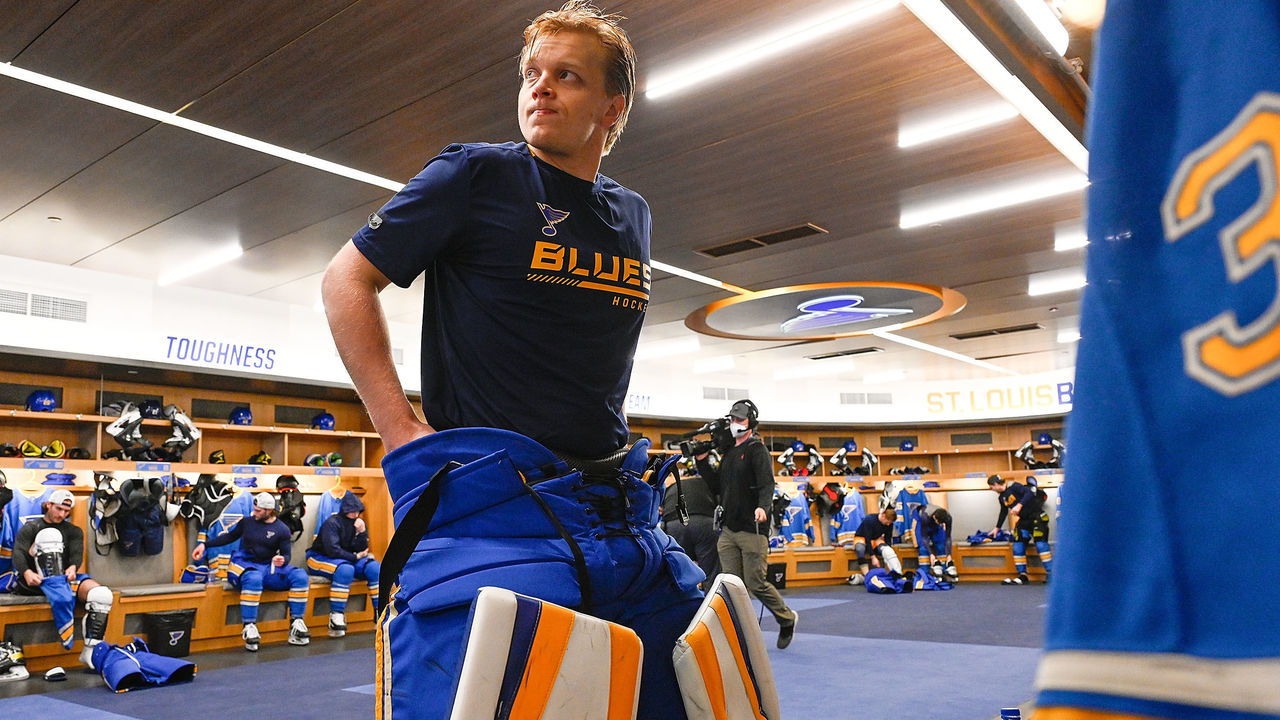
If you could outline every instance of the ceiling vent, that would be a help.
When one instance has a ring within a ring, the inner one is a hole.
[[[867,347],[840,351],[820,355],[806,356],[808,360],[822,360],[848,356],[883,352],[883,348],[877,347]]]
[[[963,333],[952,334],[950,337],[957,340],[965,340],[983,337],[989,337],[1043,329],[1043,325],[1036,323],[1030,323],[1021,325],[1003,327]]]
[[[775,245],[818,234],[824,234],[829,231],[810,223],[805,224],[751,237],[733,240],[716,245],[696,250],[699,254],[710,257],[717,258],[750,250],[757,248]]]

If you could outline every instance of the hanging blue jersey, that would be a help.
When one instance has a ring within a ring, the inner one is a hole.
[[[792,498],[790,505],[786,509],[781,531],[787,546],[806,546],[814,544],[814,537],[808,500],[805,494],[801,493]]]
[[[253,494],[249,491],[242,491],[230,501],[215,520],[209,524],[208,528],[199,532],[197,536],[198,543],[217,539],[227,533],[243,519],[251,515],[253,507]],[[204,560],[208,565],[212,574],[219,579],[225,579],[230,556],[241,546],[238,539],[225,545],[214,547],[208,547]]]
[[[852,544],[857,530],[865,516],[864,502],[860,494],[855,490],[850,490],[847,494],[842,508],[831,521],[830,527],[831,543],[840,545]]]
[[[534,158],[524,143],[450,145],[402,189],[353,238],[356,248],[391,281],[404,288],[426,272],[422,341],[422,404],[426,419],[437,429],[482,426],[517,431],[557,450],[588,458],[605,456],[627,443],[628,431],[622,411],[635,348],[649,298],[649,208],[640,196],[603,176],[590,183]]]
[[[915,484],[919,480],[916,480],[899,491],[895,498],[894,507],[898,516],[894,522],[894,534],[897,539],[903,537],[914,528],[915,522],[919,509],[927,505],[929,501],[926,493]]]
[[[43,516],[42,504],[54,490],[50,488],[46,488],[36,495],[32,496],[21,490],[14,490],[13,497],[0,514],[0,592],[11,592],[14,582],[12,567],[12,556],[14,545],[18,531],[26,522]]]
[[[1274,572],[1255,570],[1280,548],[1280,527],[1273,515],[1280,502],[1280,472],[1274,460],[1280,447],[1280,288],[1278,284],[1280,188],[1280,5],[1273,0],[1110,0],[1095,48],[1094,92],[1088,125],[1090,165],[1087,272],[1066,467],[1065,504],[1046,620],[1046,648],[1037,677],[1039,708],[1063,707],[1169,718],[1280,718],[1280,596]],[[1248,468],[1248,503],[1241,504],[1241,484],[1224,481],[1187,457],[1190,448],[1213,448],[1225,454],[1230,468]],[[1101,521],[1108,536],[1142,544],[1140,562],[1097,538]]]

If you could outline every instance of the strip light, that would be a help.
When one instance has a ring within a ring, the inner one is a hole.
[[[1002,102],[973,107],[932,120],[899,128],[898,148],[915,147],[982,129],[1019,116],[1018,110],[1008,103]]]
[[[1042,0],[1015,0],[1015,3],[1029,19],[1051,47],[1060,55],[1064,55],[1068,47],[1070,40],[1069,33],[1058,18],[1054,11]]]
[[[9,63],[0,63],[0,74],[22,81],[77,97],[233,144],[316,169],[397,192],[403,187],[401,183],[302,153],[222,129],[108,94],[41,74],[19,68]]]
[[[1066,173],[1055,173],[1003,183],[999,185],[954,195],[940,201],[927,202],[904,208],[900,216],[899,228],[908,229],[1057,196],[1080,190],[1088,186],[1087,177],[1074,171]]]
[[[1001,95],[1007,100],[1056,148],[1081,172],[1087,172],[1088,153],[1083,145],[1024,84],[1006,70],[984,45],[970,32],[940,0],[902,0],[903,5],[913,13]]]
[[[1059,330],[1056,337],[1058,344],[1069,344],[1079,341],[1081,337],[1079,330],[1075,328]]]
[[[673,339],[640,343],[634,355],[636,361],[675,356],[697,352],[701,347],[697,336],[692,335]]]
[[[161,273],[156,282],[160,286],[166,286],[234,260],[238,258],[243,254],[243,250],[238,243],[207,254],[186,263]]]
[[[1055,251],[1062,252],[1085,247],[1089,244],[1086,231],[1081,222],[1077,221],[1055,226]]]
[[[844,30],[892,10],[898,6],[898,0],[866,0],[780,29],[767,35],[722,50],[666,72],[660,71],[646,82],[645,96],[650,99],[658,99],[737,71],[742,68],[799,47],[809,45],[817,40]]]
[[[936,354],[1007,375],[1017,375],[1017,373],[987,362],[980,360],[933,345],[904,337],[885,330],[877,330],[870,333],[883,339],[917,349]]]
[[[732,370],[735,366],[735,362],[732,355],[724,355],[715,357],[703,359],[695,361],[692,371],[695,374],[702,374]]]
[[[839,358],[834,360],[816,361],[810,361],[780,368],[774,371],[773,380],[791,380],[834,375],[855,370],[853,361],[847,358]]]
[[[1027,295],[1032,296],[1038,296],[1075,290],[1083,287],[1087,284],[1084,272],[1078,269],[1064,271],[1058,271],[1034,274],[1029,276]]]
[[[690,271],[651,259],[649,264],[651,268],[698,282],[739,294],[749,294],[749,290]]]

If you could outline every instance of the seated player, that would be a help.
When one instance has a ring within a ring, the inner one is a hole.
[[[951,557],[951,533],[952,517],[946,509],[935,505],[925,505],[916,515],[914,534],[918,552],[918,567],[929,571],[937,579],[952,582],[958,579],[958,573]]]
[[[1012,549],[1017,576],[1001,581],[1006,585],[1024,585],[1029,583],[1026,567],[1026,542],[1034,541],[1042,565],[1046,573],[1046,583],[1052,567],[1052,555],[1048,542],[1048,517],[1043,508],[1045,499],[1043,493],[1036,486],[1006,481],[998,475],[988,477],[989,488],[998,494],[1000,513],[995,527],[987,534],[993,537],[997,534],[1001,525],[1009,517],[1013,536]]]
[[[13,555],[15,582],[13,592],[26,595],[45,595],[49,600],[60,640],[64,648],[71,649],[73,645],[75,600],[84,601],[86,611],[82,622],[83,648],[79,661],[92,669],[92,647],[103,640],[108,615],[113,603],[113,594],[109,588],[93,580],[88,574],[77,572],[83,562],[84,532],[67,520],[75,503],[75,496],[68,490],[60,489],[52,492],[42,506],[43,516],[29,521],[20,528],[16,536]]]
[[[365,510],[363,503],[354,493],[348,492],[342,499],[338,511],[323,521],[311,546],[306,553],[307,570],[310,574],[330,579],[330,607],[328,631],[330,637],[343,637],[346,632],[345,610],[351,583],[356,577],[368,581],[369,596],[376,617],[379,588],[380,564],[369,551],[369,538],[366,524],[359,514]]]
[[[891,545],[894,522],[897,518],[897,512],[891,507],[886,508],[876,515],[864,518],[855,533],[854,545],[859,571],[849,578],[848,583],[852,585],[858,585],[864,582],[866,574],[873,564],[877,567],[882,567],[898,577],[902,576],[902,568],[899,560]]]
[[[192,552],[192,559],[199,562],[204,556],[206,547],[216,547],[240,540],[240,547],[232,555],[228,569],[227,581],[240,590],[241,619],[244,624],[242,632],[246,650],[256,653],[260,644],[260,634],[256,624],[260,597],[263,590],[289,590],[288,603],[291,620],[288,642],[294,645],[307,645],[310,641],[310,635],[304,620],[309,584],[308,576],[302,569],[286,564],[291,552],[291,531],[276,515],[276,500],[270,492],[262,492],[254,496],[251,516],[240,520],[227,532],[212,540],[197,543]]]

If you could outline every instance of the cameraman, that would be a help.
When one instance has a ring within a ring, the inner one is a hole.
[[[758,410],[752,402],[744,399],[734,403],[729,413],[729,428],[735,445],[722,450],[723,457],[718,468],[709,463],[705,452],[696,456],[698,469],[707,482],[712,492],[719,495],[723,508],[722,529],[717,546],[722,569],[741,578],[746,586],[773,614],[779,624],[778,649],[787,648],[793,637],[798,614],[787,606],[775,587],[766,580],[769,524],[766,508],[771,507],[774,490],[771,454],[753,432],[758,424]]]

